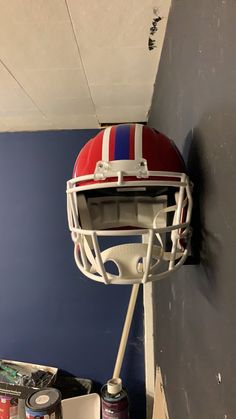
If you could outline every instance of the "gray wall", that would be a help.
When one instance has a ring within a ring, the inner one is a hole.
[[[156,359],[162,370],[170,415],[170,419],[230,419],[236,417],[235,389],[236,385],[236,282],[235,271],[236,249],[236,198],[235,194],[236,174],[236,56],[235,52],[236,34],[236,2],[228,0],[180,0],[173,0],[149,120],[149,124],[174,139],[183,153],[194,185],[193,248],[197,265],[184,267],[169,280],[159,282],[155,287],[155,323]]]

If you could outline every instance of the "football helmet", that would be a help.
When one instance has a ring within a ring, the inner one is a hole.
[[[191,232],[190,225],[192,206],[191,185],[182,156],[173,141],[154,129],[142,124],[123,124],[108,127],[101,131],[93,138],[89,140],[81,150],[75,162],[72,179],[67,182],[67,206],[69,227],[74,245],[74,255],[76,263],[81,272],[91,279],[109,284],[125,284],[144,283],[165,277],[181,266],[188,256]]]

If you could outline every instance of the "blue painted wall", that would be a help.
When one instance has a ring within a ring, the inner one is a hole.
[[[0,358],[13,359],[56,366],[80,377],[89,378],[101,384],[111,377],[113,370],[131,288],[127,286],[106,286],[84,278],[76,266],[73,257],[73,246],[67,226],[66,201],[65,191],[66,181],[70,178],[76,157],[80,149],[96,131],[68,131],[0,134],[0,189],[1,193],[0,216],[0,312],[1,323],[0,344]],[[134,419],[145,418],[142,296],[140,292],[122,372],[122,377],[129,391]]]

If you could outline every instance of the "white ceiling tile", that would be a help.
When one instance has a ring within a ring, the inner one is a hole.
[[[7,126],[5,122],[5,118],[0,117],[0,132],[3,132],[8,131],[9,127]]]
[[[84,0],[0,0],[0,130],[25,130],[94,128],[99,126],[98,120],[106,123],[136,121],[145,121],[151,102],[153,87],[163,42],[170,0],[146,0],[142,2],[122,0],[117,1],[105,0],[91,2]],[[158,30],[154,37],[157,48],[151,51],[147,48],[153,18],[159,14],[163,19],[158,23]]]
[[[48,120],[42,117],[30,117],[25,116],[21,117],[19,116],[7,117],[1,119],[3,119],[5,125],[9,131],[26,131],[31,130],[29,131],[45,130],[52,129],[52,123]]]
[[[105,0],[94,1],[80,0],[78,5],[78,0],[67,0],[68,5],[71,12],[72,18],[79,40],[82,53],[89,45],[91,51],[97,48],[104,48],[139,47],[146,48],[148,44],[149,31],[152,24],[153,14],[153,9],[161,1],[149,0],[142,1],[132,0],[121,0],[117,1]]]
[[[145,50],[142,48],[131,48],[106,48],[90,50],[85,52],[83,58],[86,63],[86,74],[90,84],[128,84],[135,83],[133,84],[141,83],[141,84],[154,82],[154,76],[156,73],[157,62],[155,57],[152,53],[152,51]]]
[[[26,115],[41,115],[42,114],[38,109],[30,100],[30,99],[21,92],[19,88],[15,90],[9,90],[7,94],[1,94],[0,97],[0,114],[17,115],[21,116]]]
[[[48,130],[71,129],[84,129],[101,128],[96,117],[92,115],[84,115],[83,117],[79,116],[71,117],[55,117],[50,119],[40,118],[32,118],[8,117],[0,118],[0,131],[4,132],[7,131],[37,131]]]
[[[67,0],[79,45],[89,84],[114,83],[140,82],[143,83],[147,82],[151,83],[155,79],[157,66],[157,58],[162,45],[159,39],[165,27],[170,4],[170,0],[148,0],[139,3],[135,0],[120,0],[116,2],[108,0],[102,0],[92,3],[85,0],[80,0],[80,8],[77,0]],[[158,29],[155,35],[157,48],[154,48],[151,52],[148,48],[148,42],[150,35],[150,29],[154,20],[159,14],[162,19],[158,24]]]
[[[149,108],[142,106],[131,106],[127,107],[123,106],[121,107],[115,106],[117,107],[111,106],[113,107],[99,107],[97,110],[97,116],[100,123],[113,123],[136,122],[144,122],[147,120],[147,116],[149,109]]]
[[[2,18],[8,19],[10,22],[26,24],[29,22],[36,22],[44,20],[56,21],[65,20],[65,16],[67,15],[67,10],[65,0],[12,0],[8,1],[4,0],[0,0],[0,7]]]
[[[34,131],[45,130],[68,129],[81,129],[81,128],[85,129],[100,128],[98,120],[94,115],[78,115],[80,116],[55,117],[49,118],[37,117],[0,117],[0,131]]]
[[[31,99],[22,88],[19,84],[12,76],[2,64],[0,64],[0,116],[9,115],[17,115],[21,116],[26,115],[37,115],[41,117],[40,112]]]
[[[3,117],[10,118],[10,117],[14,118],[14,117],[22,119],[35,118],[43,118],[43,115],[35,108],[36,109],[32,109],[22,108],[18,103],[18,107],[14,107],[8,106],[9,107],[0,108],[0,116]]]
[[[113,106],[134,106],[138,104],[142,104],[144,106],[150,106],[150,98],[152,95],[154,86],[151,84],[120,84],[114,85],[90,85],[91,92],[94,103],[99,107],[104,106],[112,107]]]
[[[97,117],[94,115],[80,115],[76,116],[72,116],[64,118],[62,117],[55,117],[51,118],[51,122],[55,130],[56,129],[81,129],[81,128],[85,129],[100,128],[100,126]]]
[[[59,116],[63,116],[90,114],[95,114],[95,109],[94,104],[91,98],[90,93],[84,73],[80,70],[76,69],[51,69],[49,70],[43,70],[39,71],[35,70],[22,70],[18,72],[19,78],[27,91],[37,104],[43,113],[48,117],[57,115]]]
[[[94,112],[94,107],[90,99],[66,98],[62,99],[57,99],[56,101],[50,102],[48,101],[43,103],[43,102],[38,101],[40,108],[47,117],[56,116],[56,115],[61,116],[71,116],[91,114],[91,116]]]
[[[59,99],[68,98],[72,98],[85,99],[90,98],[90,91],[88,87],[86,78],[83,70],[77,68],[57,69],[48,68],[50,69],[38,70],[29,70],[25,69],[17,71],[18,78],[30,95],[34,97],[38,98],[42,101],[50,103]]]
[[[81,55],[92,96],[97,112],[100,121],[110,122],[135,121],[146,120],[149,107],[151,103],[154,84],[170,5],[170,0],[148,0],[138,3],[134,0],[114,2],[109,0],[102,0],[92,3],[85,0],[80,0],[80,8],[76,0],[67,0],[80,50]],[[153,24],[153,19],[158,16],[162,17],[157,30],[153,37],[156,48],[150,51],[148,45],[150,34],[150,29]],[[103,91],[102,85],[106,85],[109,90]],[[148,89],[141,91],[148,85]],[[128,86],[126,90],[123,86]]]
[[[62,68],[81,68],[81,62],[71,27],[70,22],[66,20],[59,22],[49,21],[29,22],[26,24],[10,23],[0,14],[0,56],[2,61],[9,67],[12,72],[17,74],[18,69],[33,69]]]

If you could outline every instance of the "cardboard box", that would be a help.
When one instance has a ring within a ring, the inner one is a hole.
[[[54,367],[52,367],[41,365],[21,362],[17,361],[9,360],[0,360],[0,372],[1,370],[1,363],[10,367],[17,371],[21,375],[24,371],[30,374],[39,371],[49,372],[51,375],[46,383],[46,384],[41,382],[38,386],[28,385],[21,385],[14,383],[4,382],[0,380],[0,394],[3,395],[11,396],[16,398],[25,399],[31,394],[35,391],[43,387],[48,387],[53,385],[55,381],[58,369]]]

